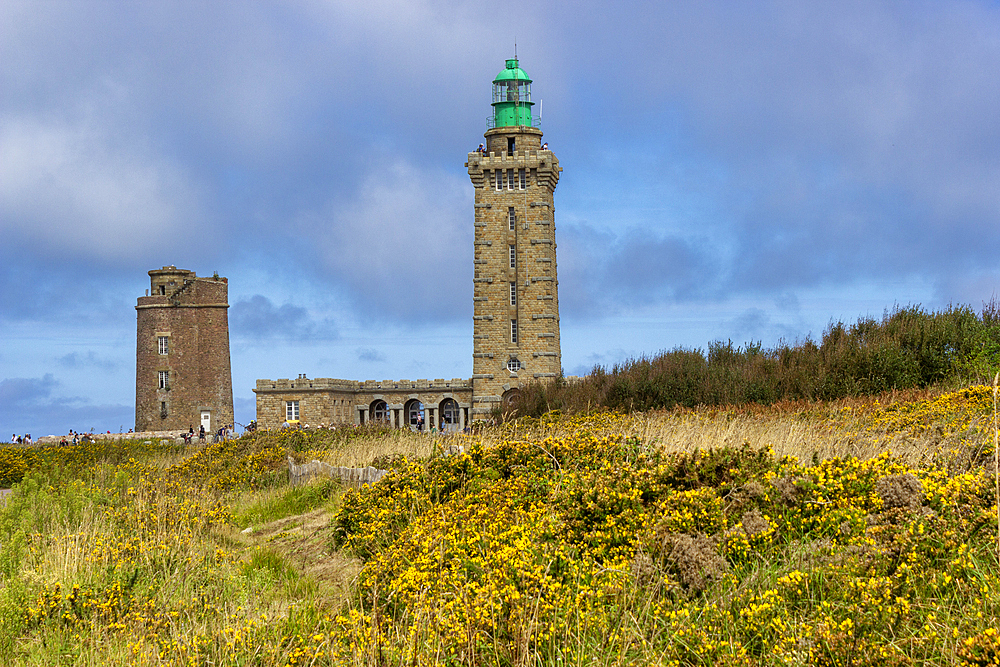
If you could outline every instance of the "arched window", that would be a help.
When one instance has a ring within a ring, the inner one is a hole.
[[[457,429],[460,423],[459,407],[457,403],[454,399],[448,398],[441,402],[440,407],[440,426],[442,431],[447,430],[452,430]]]
[[[384,422],[387,421],[388,417],[387,403],[383,400],[374,400],[370,406],[370,417],[371,421],[380,421]]]
[[[413,429],[418,429],[423,427],[423,407],[420,401],[416,399],[412,399],[404,405],[404,412],[406,416],[406,423]]]

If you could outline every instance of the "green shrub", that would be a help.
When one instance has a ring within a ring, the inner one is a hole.
[[[809,339],[792,346],[782,342],[768,350],[757,341],[738,346],[731,341],[711,341],[707,351],[677,348],[652,356],[629,360],[608,369],[599,366],[578,382],[535,383],[523,390],[518,409],[522,416],[538,416],[553,409],[577,412],[601,407],[625,411],[708,405],[769,404],[784,400],[829,400],[862,395],[876,395],[887,391],[990,380],[1000,358],[1000,306],[992,302],[978,315],[967,306],[955,306],[941,312],[928,312],[916,305],[885,312],[880,320],[863,317],[851,326],[839,321],[828,326],[819,344]]]

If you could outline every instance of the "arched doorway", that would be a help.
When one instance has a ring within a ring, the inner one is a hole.
[[[502,412],[506,415],[516,411],[519,407],[521,396],[520,390],[515,388],[505,391],[502,396]]]
[[[407,425],[414,430],[422,430],[424,427],[424,415],[422,403],[416,399],[411,399],[404,405],[404,413]]]
[[[440,432],[449,432],[459,430],[460,426],[460,416],[459,412],[460,408],[455,400],[450,398],[446,398],[440,403],[439,410]]]
[[[379,399],[374,401],[370,405],[369,413],[371,422],[388,422],[388,414],[387,403],[383,400]]]

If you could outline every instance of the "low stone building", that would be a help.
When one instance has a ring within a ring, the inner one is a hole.
[[[258,426],[272,429],[287,421],[312,426],[336,424],[364,424],[372,421],[385,423],[391,426],[456,431],[464,429],[469,420],[472,403],[472,383],[462,379],[355,381],[325,378],[311,379],[301,376],[295,379],[258,380],[255,387]]]

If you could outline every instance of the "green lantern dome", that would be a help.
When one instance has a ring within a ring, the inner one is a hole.
[[[490,127],[532,126],[532,113],[531,108],[533,104],[530,97],[530,88],[531,80],[525,72],[518,66],[518,60],[514,58],[506,61],[506,67],[495,78],[493,82],[493,100],[492,104],[494,112]]]

